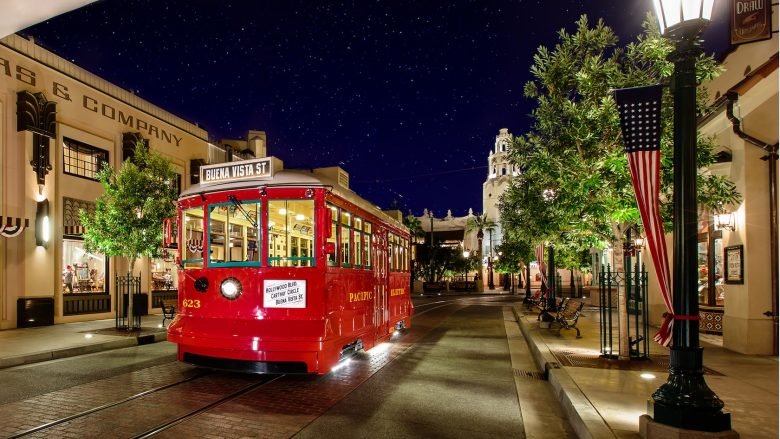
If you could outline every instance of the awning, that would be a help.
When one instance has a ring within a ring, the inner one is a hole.
[[[4,216],[0,216],[0,235],[10,238],[11,237],[15,237],[21,234],[25,229],[29,227],[29,219],[24,218]]]
[[[66,235],[70,235],[79,236],[83,235],[85,231],[85,227],[80,225],[74,225],[70,226],[64,226],[64,234]]]

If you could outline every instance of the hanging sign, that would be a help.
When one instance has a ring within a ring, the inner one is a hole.
[[[223,163],[212,165],[200,166],[200,184],[204,185],[218,183],[251,179],[260,179],[272,177],[274,173],[273,160],[272,156],[264,158]]]
[[[731,44],[735,45],[740,44],[764,40],[771,38],[771,3],[767,0],[732,0],[730,14],[730,24]]]

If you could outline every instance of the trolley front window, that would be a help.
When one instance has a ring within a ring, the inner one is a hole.
[[[236,200],[229,203],[221,203],[208,206],[209,214],[208,223],[209,243],[208,247],[210,252],[209,263],[212,266],[260,266],[260,244],[262,235],[258,225],[261,217],[261,201],[240,201]]]
[[[275,267],[310,267],[315,265],[314,250],[314,200],[268,200],[269,261],[269,265]]]
[[[203,264],[204,232],[203,234],[204,214],[203,206],[184,210],[182,213],[182,235],[181,240],[183,257],[182,263],[185,268],[201,268]]]

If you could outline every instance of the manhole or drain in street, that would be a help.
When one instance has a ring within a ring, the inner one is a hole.
[[[535,371],[528,371],[516,369],[513,369],[515,376],[523,378],[535,379],[540,380],[546,380],[544,373]]]

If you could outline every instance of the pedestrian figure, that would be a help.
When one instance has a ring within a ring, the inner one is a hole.
[[[66,292],[71,293],[73,293],[73,286],[72,286],[74,278],[74,273],[72,267],[68,265],[65,272],[63,276],[63,281],[65,285]]]

